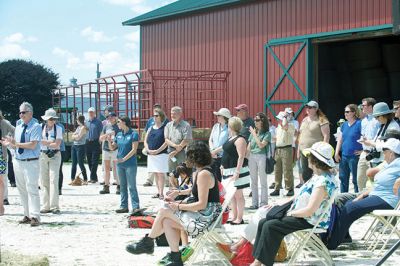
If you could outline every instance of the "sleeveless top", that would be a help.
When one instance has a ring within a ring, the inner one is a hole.
[[[239,157],[237,151],[236,147],[234,143],[239,137],[244,138],[243,136],[239,135],[224,143],[223,148],[223,154],[221,162],[222,165],[225,169],[234,168],[237,166],[237,162]],[[245,157],[242,167],[244,167],[248,165],[248,161]]]
[[[209,172],[214,179],[215,183],[213,188],[209,189],[208,198],[207,202],[210,203],[210,202],[214,202],[218,203],[220,202],[219,195],[218,181],[215,178],[211,168],[207,167],[206,167],[201,170],[201,171],[205,170]],[[196,202],[199,201],[198,194],[197,180],[198,172],[196,175],[195,181],[192,188],[192,194]]]
[[[150,150],[156,150],[161,147],[164,143],[165,142],[164,131],[164,126],[163,124],[160,128],[156,129],[155,130],[153,126],[148,130],[147,143]],[[167,153],[167,147],[161,152],[162,153]]]

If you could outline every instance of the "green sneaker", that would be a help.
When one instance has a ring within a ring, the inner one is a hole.
[[[182,262],[183,262],[187,261],[192,254],[193,254],[194,250],[194,249],[189,246],[185,247],[180,250],[181,254]]]

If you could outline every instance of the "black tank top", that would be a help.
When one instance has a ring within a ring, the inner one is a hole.
[[[213,188],[209,189],[208,198],[208,203],[213,202],[220,202],[219,199],[219,195],[218,182],[214,177],[214,175],[211,168],[210,167],[206,167],[201,170],[201,171],[205,170],[209,172],[214,179],[215,183]],[[195,178],[195,181],[192,188],[192,194],[196,202],[199,201],[198,194],[197,180],[198,172]]]
[[[238,158],[239,158],[235,144],[234,144],[236,140],[240,137],[245,139],[243,136],[239,135],[234,138],[230,140],[229,140],[223,144],[223,155],[221,161],[222,166],[226,169],[233,168],[237,167]],[[243,163],[243,167],[247,166],[248,162],[247,158],[245,158]]]

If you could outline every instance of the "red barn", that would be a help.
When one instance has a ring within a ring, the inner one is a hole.
[[[392,98],[400,99],[400,39],[393,33],[400,28],[395,24],[399,13],[399,0],[228,0],[180,0],[124,22],[125,26],[140,25],[141,46],[140,57],[141,69],[168,69],[229,71],[227,99],[229,109],[240,103],[247,103],[250,107],[251,115],[264,110],[275,114],[287,106],[291,106],[299,115],[305,103],[312,99],[319,101],[321,108],[334,124],[339,117],[343,117],[344,105],[351,103],[360,103],[361,99],[368,96],[391,103]]]

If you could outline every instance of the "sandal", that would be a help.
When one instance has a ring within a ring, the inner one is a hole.
[[[153,194],[152,198],[160,198],[160,194],[158,193],[154,195]]]

